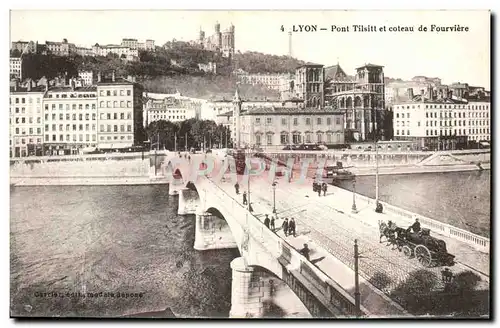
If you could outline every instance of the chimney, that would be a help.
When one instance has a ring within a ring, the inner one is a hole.
[[[97,82],[100,83],[101,81],[101,73],[102,72],[98,71],[97,78]]]
[[[453,95],[453,90],[449,90],[448,93],[448,98],[450,99],[454,98],[452,97]]]
[[[414,96],[413,92],[413,88],[408,88],[407,91],[408,96],[409,100],[412,100]]]
[[[426,90],[422,89],[420,95],[421,93],[421,102],[424,102],[425,100],[424,93],[425,95],[425,91]]]
[[[30,92],[32,88],[32,82],[30,78],[28,81],[27,87],[27,91]]]
[[[74,91],[75,89],[75,81],[76,80],[72,79],[70,81],[71,90]]]
[[[14,91],[17,91],[18,85],[18,81],[16,78],[14,85]]]
[[[437,98],[437,90],[433,89],[432,92],[432,100],[436,100]]]
[[[112,74],[112,82],[115,82],[115,72],[113,69]]]

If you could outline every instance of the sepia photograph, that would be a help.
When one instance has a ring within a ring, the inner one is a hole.
[[[491,319],[491,136],[491,35],[492,13],[488,10],[259,10],[18,10],[10,10],[9,132],[10,228],[9,232],[10,318],[31,318],[280,319]]]

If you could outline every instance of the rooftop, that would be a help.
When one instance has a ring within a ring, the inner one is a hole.
[[[62,86],[50,87],[48,91],[49,93],[60,92],[93,92],[97,91],[97,87],[94,85],[89,85],[91,86],[76,87],[73,89],[69,86]]]
[[[24,93],[28,92],[37,93],[41,93],[45,92],[45,86],[42,86],[32,87],[30,91],[25,87],[17,87],[17,89],[15,92],[14,88],[15,90],[14,86],[10,86],[10,93]]]
[[[126,79],[119,77],[115,78],[115,81],[112,81],[112,79],[106,78],[103,77],[101,81],[97,83],[98,86],[105,85],[129,85],[136,84]]]
[[[304,64],[297,67],[295,68],[298,69],[304,67],[310,67],[321,68],[325,66],[321,64],[307,63],[308,64]]]
[[[361,69],[366,67],[369,68],[383,68],[384,66],[368,63],[369,64],[366,64],[355,69]]]
[[[341,65],[337,64],[336,65],[325,67],[325,79],[330,79],[334,81],[341,81],[352,82],[352,78],[346,74],[340,66]]]

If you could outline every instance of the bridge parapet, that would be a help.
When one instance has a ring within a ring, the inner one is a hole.
[[[490,239],[456,227],[438,221],[389,204],[382,201],[378,201],[384,206],[384,211],[395,215],[393,218],[397,224],[404,226],[410,226],[414,221],[417,216],[423,227],[429,228],[434,232],[443,236],[451,238],[472,246],[477,250],[486,253],[490,253]],[[356,201],[361,200],[369,204],[373,204],[375,208],[375,200],[360,194],[356,194]],[[340,188],[336,188],[336,192],[346,193],[350,193],[350,192]]]

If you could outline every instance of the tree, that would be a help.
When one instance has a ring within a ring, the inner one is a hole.
[[[146,130],[147,136],[151,142],[152,148],[174,150],[174,137],[178,130],[178,126],[172,122],[163,120],[159,120],[150,123]]]
[[[21,56],[21,52],[17,49],[14,49],[10,50],[10,56],[13,57],[17,58]]]

